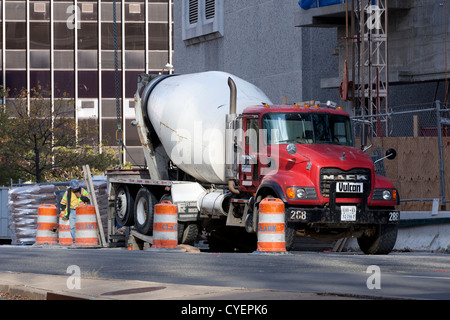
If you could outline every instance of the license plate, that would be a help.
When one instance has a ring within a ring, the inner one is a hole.
[[[363,193],[363,183],[345,182],[337,182],[336,185],[336,192],[339,193]]]
[[[342,206],[341,209],[341,221],[356,221],[356,206]]]

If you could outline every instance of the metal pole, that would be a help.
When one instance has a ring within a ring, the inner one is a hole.
[[[31,100],[30,102],[31,87],[30,74],[31,76],[30,67],[30,1],[28,0],[26,2],[26,33],[27,37],[26,44],[26,69],[27,81],[26,79],[27,85],[27,115],[30,116]]]
[[[122,79],[121,77],[122,86],[121,91],[122,89],[121,104],[122,108],[121,112],[122,116],[122,131],[121,144],[122,160],[122,164],[125,164],[126,160],[126,154],[125,150],[126,144],[126,137],[127,133],[126,126],[126,116],[125,112],[126,108],[125,104],[126,102],[126,84],[125,77],[126,73],[125,71],[126,63],[125,54],[126,50],[125,45],[125,0],[121,0],[121,49],[122,47],[121,54],[121,73]]]
[[[78,118],[79,117],[78,110],[78,102],[79,104],[78,95],[79,92],[78,87],[78,83],[79,79],[78,74],[78,29],[80,21],[79,20],[79,15],[80,13],[78,5],[78,0],[74,0],[74,38],[74,84],[75,84],[74,88],[75,120],[75,133],[76,145],[78,146],[79,131],[79,127]]]
[[[385,73],[386,71],[385,77],[386,101],[385,99],[386,109],[386,113],[390,113],[389,91],[389,12],[388,1],[385,1],[385,33],[386,37],[385,42],[385,62],[386,68]],[[386,118],[386,137],[389,137],[389,118]]]
[[[173,44],[172,33],[173,33],[172,29],[172,0],[169,0],[168,9],[168,27],[169,36],[168,57],[168,61],[171,66],[173,66],[173,49],[172,42]],[[169,74],[173,74],[173,69],[169,69]]]
[[[98,131],[99,143],[99,153],[102,153],[103,149],[102,145],[103,137],[103,125],[102,121],[103,115],[102,95],[103,97],[102,84],[102,48],[101,44],[102,40],[102,0],[97,0],[97,15],[98,37],[98,57],[97,55],[98,63],[98,123],[99,127]]]
[[[443,148],[442,137],[442,133],[441,118],[440,111],[441,113],[440,104],[440,100],[436,101],[436,109],[437,125],[438,143],[440,162],[440,195],[441,209],[445,211],[445,182],[444,161]]]
[[[145,56],[145,74],[148,74],[149,72],[149,1],[147,0],[145,0],[144,8],[145,12],[144,17],[145,15],[145,48],[144,52]]]
[[[51,142],[52,148],[52,166],[56,165],[55,164],[55,159],[54,150],[55,138],[54,134],[55,128],[55,105],[54,72],[54,32],[54,0],[50,0],[49,6],[50,14],[50,86],[51,96],[50,100],[51,106],[51,127],[52,135],[51,133],[52,144]]]
[[[122,126],[122,111],[120,99],[120,86],[118,58],[117,25],[117,9],[116,7],[117,1],[113,0],[113,27],[114,49],[114,67],[115,71],[114,75],[115,83],[115,93],[116,109],[117,125],[116,138],[118,146],[118,150],[120,163],[121,167],[124,163],[123,159],[122,144],[123,138],[122,131],[123,133]],[[125,36],[122,32],[122,38]],[[123,25],[123,18],[121,22]],[[121,49],[124,50],[123,46]]]
[[[2,0],[2,8],[1,12],[2,18],[2,72],[3,80],[2,85],[4,90],[6,90],[6,0]],[[3,99],[3,104],[6,109],[6,96],[4,96]]]

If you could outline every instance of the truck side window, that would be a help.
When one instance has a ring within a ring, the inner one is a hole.
[[[251,151],[255,152],[259,152],[259,128],[258,119],[255,119],[251,118],[253,119],[248,119],[247,118],[246,123],[245,144],[252,147]]]

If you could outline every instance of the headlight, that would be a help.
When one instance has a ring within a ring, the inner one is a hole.
[[[307,200],[318,199],[317,196],[317,192],[316,194],[315,188],[309,187],[288,187],[286,190],[286,194],[288,198],[293,199],[303,199]]]
[[[297,198],[302,199],[306,197],[306,190],[303,188],[298,188],[296,192],[296,194]]]
[[[391,200],[392,196],[391,191],[389,190],[384,190],[382,194],[383,199],[386,200]]]
[[[372,200],[375,201],[397,201],[398,199],[397,200],[398,197],[396,189],[374,189]]]

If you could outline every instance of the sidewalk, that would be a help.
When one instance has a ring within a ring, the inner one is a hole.
[[[73,287],[77,283],[67,276],[43,275],[39,274],[4,272],[0,272],[0,292],[7,292],[13,295],[24,295],[36,300],[74,300],[78,299],[89,300],[239,300],[354,300],[359,298],[290,291],[283,291],[228,287],[185,285],[161,283],[142,281],[114,280],[90,278],[80,278],[80,289],[69,289],[68,284]]]

